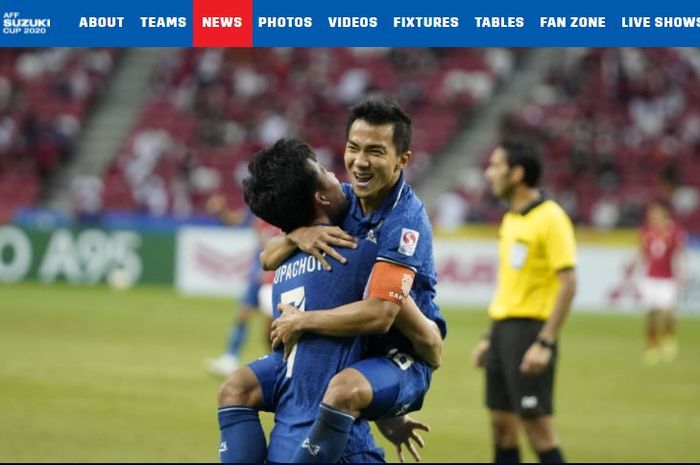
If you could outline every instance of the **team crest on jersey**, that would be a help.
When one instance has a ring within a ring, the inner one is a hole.
[[[402,228],[401,236],[398,251],[400,253],[407,256],[413,256],[415,252],[419,238],[419,233],[413,229]]]
[[[367,240],[372,242],[375,244],[377,244],[377,240],[375,231],[372,229],[368,231],[366,238]]]

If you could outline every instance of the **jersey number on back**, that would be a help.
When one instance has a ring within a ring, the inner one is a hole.
[[[292,305],[300,311],[305,311],[305,290],[303,286],[301,286],[282,293],[280,297],[281,303]],[[287,361],[286,378],[291,378],[292,376],[294,363],[297,350],[297,345],[295,344],[289,356]]]

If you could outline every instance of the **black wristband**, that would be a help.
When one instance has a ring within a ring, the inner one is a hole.
[[[536,342],[543,347],[550,349],[550,350],[554,348],[556,343],[555,342],[551,342],[546,339],[542,336],[539,336],[536,338]]]

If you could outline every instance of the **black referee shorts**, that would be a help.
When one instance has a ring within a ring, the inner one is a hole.
[[[532,418],[553,413],[553,389],[557,352],[557,347],[554,348],[550,364],[542,373],[535,375],[524,375],[519,371],[524,354],[535,341],[544,323],[542,320],[514,318],[493,322],[489,349],[486,355],[486,404],[489,409],[514,412],[525,418]]]

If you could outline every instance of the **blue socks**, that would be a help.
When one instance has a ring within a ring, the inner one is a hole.
[[[334,408],[321,402],[318,416],[310,430],[309,436],[305,438],[293,457],[292,462],[297,463],[334,463],[339,461],[343,455],[348,439],[350,430],[355,420],[351,414]]]
[[[218,418],[221,434],[221,440],[219,448],[219,455],[221,463],[262,463],[266,460],[267,450],[266,439],[259,418],[258,411],[247,407],[230,406],[218,408]]]
[[[240,354],[241,349],[244,344],[247,337],[248,328],[247,323],[243,322],[237,322],[235,326],[230,330],[229,339],[227,348],[226,353],[232,355],[238,359]]]

